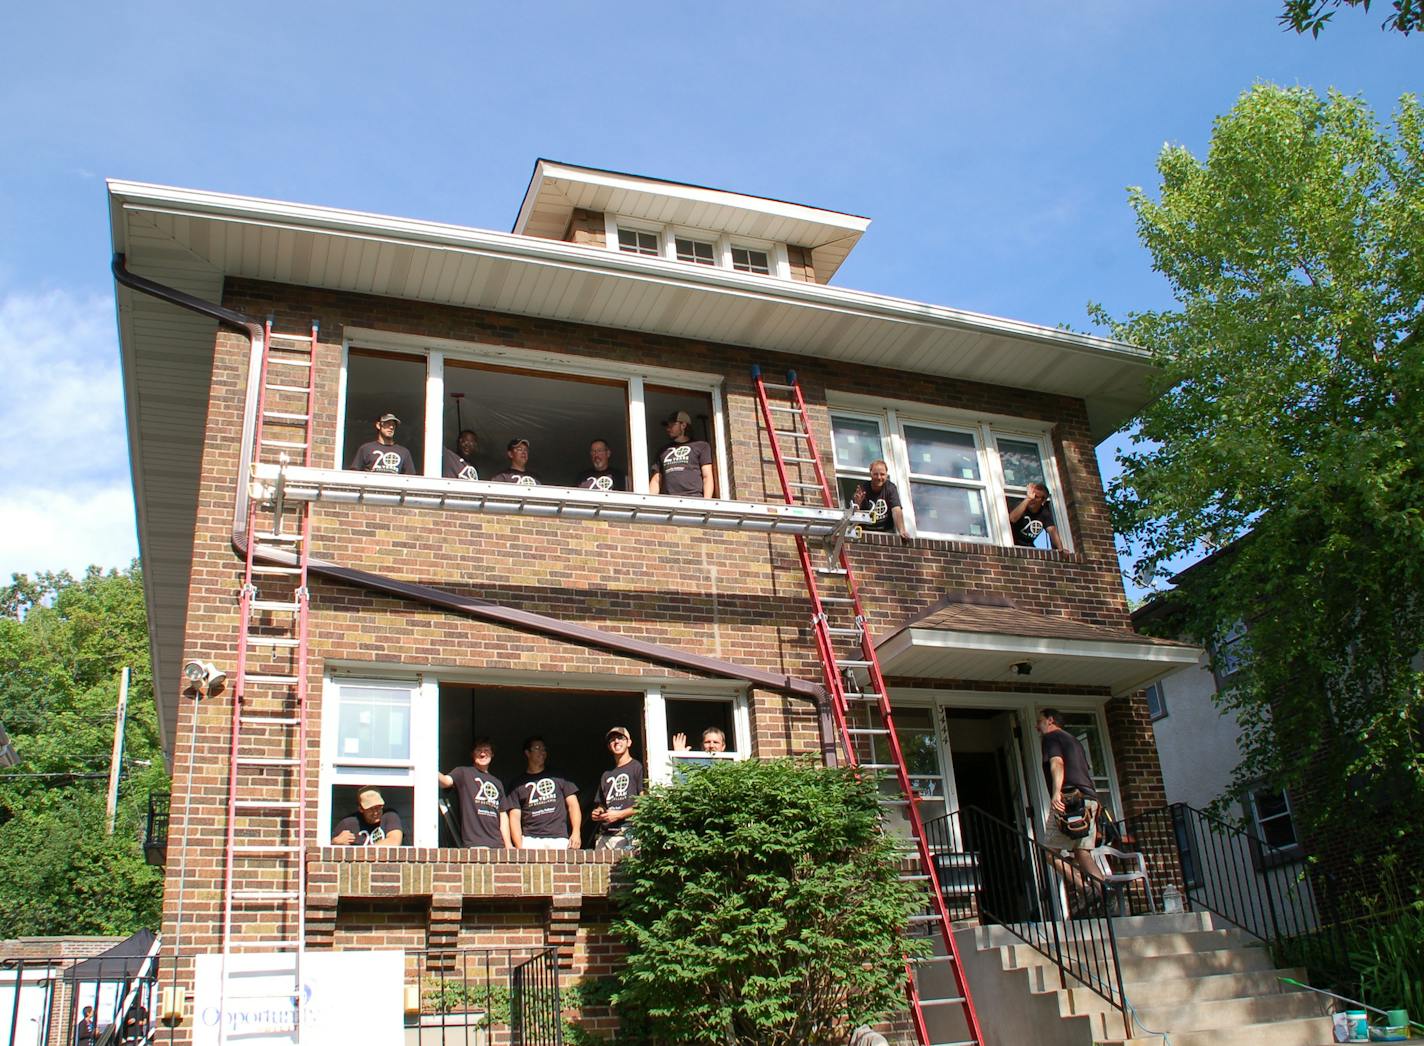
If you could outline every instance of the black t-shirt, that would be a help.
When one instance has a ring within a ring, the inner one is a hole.
[[[691,441],[686,443],[669,443],[658,453],[657,466],[662,476],[660,493],[683,496],[703,496],[702,465],[711,465],[713,460],[710,445],[704,441]]]
[[[379,842],[392,831],[403,830],[401,820],[398,814],[391,810],[386,810],[383,814],[379,827],[372,827],[355,814],[345,817],[337,825],[332,837],[349,830],[356,836],[355,841],[350,845],[365,846]]]
[[[531,472],[507,469],[492,476],[491,482],[503,482],[521,485],[539,485],[539,481]]]
[[[500,829],[500,815],[506,799],[504,788],[499,779],[472,766],[463,766],[452,770],[449,776],[453,779],[460,810],[462,844],[466,847],[504,848],[505,844]]]
[[[543,838],[568,837],[571,829],[566,802],[567,797],[577,794],[577,785],[548,771],[537,774],[524,773],[510,782],[505,808],[509,810],[519,809],[521,815],[520,826],[522,835]]]
[[[1046,503],[1036,510],[1027,509],[1017,521],[1011,524],[1015,544],[1021,546],[1033,546],[1036,540],[1049,527],[1056,526],[1050,506]],[[1018,505],[1022,499],[1008,499],[1008,507],[1011,513]]]
[[[611,469],[601,471],[590,469],[580,476],[576,484],[577,487],[586,489],[623,491],[627,490],[626,477],[621,473]]]
[[[400,444],[382,444],[377,441],[371,441],[363,444],[357,449],[350,462],[348,469],[378,473],[415,475],[417,471],[410,451]]]
[[[887,480],[878,492],[872,491],[868,483],[864,485],[865,495],[856,503],[856,507],[870,513],[872,519],[865,529],[892,532],[896,530],[892,510],[902,506],[898,490],[893,481]]]
[[[1083,747],[1077,738],[1060,728],[1042,736],[1043,770],[1046,783],[1051,793],[1052,787],[1051,759],[1056,756],[1062,758],[1064,765],[1064,787],[1075,786],[1090,798],[1097,798]]]
[[[627,764],[606,770],[601,774],[595,804],[609,811],[619,811],[633,807],[637,796],[642,793],[644,782],[644,768],[638,760],[630,760]],[[619,835],[626,831],[627,823],[624,819],[602,829],[606,834]]]
[[[479,477],[475,466],[462,456],[456,452],[446,448],[443,453],[442,477],[447,478],[456,478],[468,480],[478,480]]]

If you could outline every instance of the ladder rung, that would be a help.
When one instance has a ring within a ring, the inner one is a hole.
[[[289,637],[259,636],[248,636],[247,641],[250,645],[259,646],[282,647],[295,647],[299,645],[300,639]]]
[[[294,890],[267,890],[245,889],[234,889],[231,895],[234,900],[265,901],[292,900],[299,898],[299,892]]]
[[[926,914],[919,914],[910,916],[908,921],[911,923],[924,924],[932,922],[940,922],[942,917],[937,913],[930,913]]]
[[[275,575],[299,575],[301,571],[299,567],[292,567],[254,564],[252,570],[254,574]]]
[[[906,873],[898,875],[901,882],[924,881],[928,881],[930,877],[926,874],[921,873],[915,874]]]
[[[787,463],[810,464],[815,463],[817,459],[814,458],[783,455],[782,460]]]
[[[298,681],[297,676],[287,675],[261,674],[247,673],[245,677],[245,683],[253,683],[283,685],[296,685]]]
[[[299,533],[288,533],[258,532],[254,535],[258,540],[279,543],[299,543],[303,539]]]
[[[889,734],[890,730],[886,728],[847,728],[846,733],[850,735],[871,735],[884,736]]]
[[[275,357],[269,357],[267,361],[268,365],[276,365],[311,368],[313,363],[309,360],[280,359]],[[293,351],[291,350],[282,350],[285,351]]]
[[[295,845],[275,844],[255,844],[253,845],[237,845],[233,847],[234,854],[245,855],[274,854],[287,854],[300,852],[301,848]]]
[[[932,999],[927,999],[921,998],[919,1001],[921,1006],[959,1005],[967,1000],[963,997],[950,997],[952,998]]]
[[[874,693],[847,693],[844,696],[847,701],[860,701],[870,703],[880,703],[882,696],[879,692]]]
[[[813,567],[815,573],[831,575],[845,575],[849,572],[845,568],[835,567]]]
[[[306,393],[311,391],[311,386],[302,386],[277,383],[266,383],[265,388],[272,391],[293,392],[297,392]]]
[[[797,386],[793,385],[772,383],[763,381],[763,388],[780,391],[793,391]]]
[[[909,961],[911,965],[926,965],[935,963],[946,962],[952,963],[954,959],[953,955],[945,954],[943,955],[934,955],[914,958]]]
[[[891,763],[880,763],[860,762],[856,764],[858,768],[864,769],[883,770],[899,770],[899,764]]]
[[[870,667],[873,663],[872,661],[859,659],[838,659],[838,667],[843,668],[865,668]]]
[[[960,1040],[930,1043],[929,1046],[981,1046],[980,1041],[975,1039],[968,1039],[966,1040]]]
[[[236,761],[238,765],[257,766],[269,766],[273,767],[284,766],[295,766],[299,764],[300,760],[294,757],[271,757],[237,756]]]
[[[881,797],[878,801],[879,805],[886,806],[906,806],[910,805],[911,800],[904,798]],[[907,856],[917,855],[918,851],[904,851]]]
[[[303,441],[264,439],[261,442],[263,446],[297,449],[306,449],[307,443]]]
[[[244,724],[261,725],[292,726],[298,724],[300,720],[296,717],[287,717],[256,715],[242,715],[241,720]]]
[[[266,419],[270,419],[284,421],[304,422],[309,419],[309,415],[305,413],[300,413],[277,411],[264,411],[262,416]]]
[[[797,430],[772,429],[772,432],[779,435],[784,435],[804,439],[808,439],[811,434]]]
[[[296,601],[266,600],[255,599],[250,602],[250,608],[256,610],[297,612],[300,606]]]
[[[788,488],[814,490],[820,491],[824,489],[821,484],[817,483],[791,482],[787,484]]]
[[[257,939],[255,940],[240,940],[228,942],[228,950],[247,949],[259,949],[263,951],[288,950],[296,950],[302,942],[283,939]],[[279,971],[285,973],[291,971]]]
[[[856,627],[837,627],[827,626],[827,632],[832,635],[841,636],[845,636],[862,637],[864,633],[863,629]]]
[[[854,598],[846,596],[823,596],[819,597],[822,604],[831,603],[836,604],[854,605]]]
[[[293,810],[299,808],[300,804],[296,801],[286,800],[279,800],[253,799],[251,800],[234,800],[232,805],[236,808],[281,809]]]
[[[280,340],[290,342],[308,345],[309,346],[312,340],[312,336],[310,333],[298,334],[289,334],[285,333],[271,332],[269,336],[272,341]]]

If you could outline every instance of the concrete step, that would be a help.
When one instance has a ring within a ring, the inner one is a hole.
[[[1318,1017],[1242,1025],[1229,1029],[1214,1028],[1170,1033],[1172,1046],[1324,1046],[1334,1041],[1332,1023],[1329,1017]]]
[[[1113,931],[1118,940],[1161,934],[1186,934],[1212,931],[1219,928],[1209,912],[1191,912],[1165,915],[1140,916],[1113,920]],[[1021,939],[1000,924],[977,927],[976,943],[980,948],[996,947],[1021,943]],[[1076,922],[1066,925],[1059,921],[1056,930],[1060,938],[1072,935],[1080,938],[1093,937],[1099,924],[1091,922]],[[1045,932],[1053,933],[1056,928],[1047,928]]]
[[[1118,948],[1120,956],[1147,957],[1256,946],[1261,942],[1237,929],[1213,929],[1190,932],[1175,932],[1135,935],[1117,938]]]
[[[1320,1017],[1328,1011],[1321,998],[1311,993],[1297,991],[1221,1000],[1205,1000],[1170,1006],[1144,1007],[1130,997],[1142,1027],[1154,1029],[1178,1029],[1185,1030],[1230,1029],[1246,1025]]]
[[[1170,980],[1128,981],[1125,986],[1128,999],[1137,1007],[1158,1007],[1202,1001],[1220,1000],[1299,991],[1283,985],[1278,978],[1285,976],[1305,980],[1305,970],[1289,969],[1216,974]]]
[[[1158,955],[1119,954],[1123,982],[1157,981],[1163,978],[1186,978],[1228,973],[1241,973],[1270,970],[1273,964],[1269,954],[1263,947],[1245,946]],[[1018,944],[1001,948],[1009,968],[1052,966],[1052,960],[1028,944]],[[1105,956],[1097,955],[1092,958],[1105,960]]]

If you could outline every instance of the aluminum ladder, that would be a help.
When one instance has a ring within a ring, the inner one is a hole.
[[[309,503],[284,503],[280,488],[269,502],[249,501],[244,576],[239,595],[240,626],[232,704],[222,909],[222,1006],[245,999],[271,1004],[288,999],[292,1008],[292,1042],[300,1042],[301,968],[305,942],[308,661],[308,551],[311,524]],[[252,463],[311,465],[317,323],[304,334],[274,333],[270,317],[265,326],[253,438]],[[233,962],[234,955],[263,952],[271,961]],[[223,1020],[219,1041],[226,1042],[228,1022]]]
[[[919,868],[904,877],[924,883],[928,890],[928,911],[912,917],[912,928],[938,933],[936,955],[906,962],[906,994],[917,1041],[923,1046],[985,1046],[956,944],[933,856],[919,812],[917,799],[895,729],[891,705],[843,538],[811,545],[804,535],[795,536],[812,610],[812,626],[846,763],[889,776],[897,785],[897,795],[880,795],[887,814],[899,813],[909,827]],[[760,420],[765,431],[786,503],[835,507],[837,500],[825,475],[795,371],[788,372],[785,385],[765,382],[760,367],[752,367]],[[967,1037],[946,1042],[932,1039],[927,1011],[953,1007],[961,1013]],[[769,392],[782,394],[778,402],[772,402]],[[822,594],[823,585],[833,588],[832,594]],[[946,964],[951,977],[943,977]]]

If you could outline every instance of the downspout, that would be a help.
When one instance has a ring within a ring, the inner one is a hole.
[[[773,673],[683,651],[432,587],[410,583],[308,556],[308,571],[369,591],[375,591],[524,631],[544,634],[560,640],[612,650],[635,657],[724,677],[738,678],[764,688],[814,703],[820,712],[821,729],[828,765],[835,762],[834,747],[824,743],[829,715],[827,690],[810,680]],[[264,327],[248,316],[128,272],[123,254],[114,254],[112,268],[116,280],[122,285],[203,315],[248,334],[250,345],[236,496],[230,543],[245,560],[248,543],[247,522],[254,433],[265,334]],[[261,558],[277,563],[295,563],[295,556],[259,550]]]

